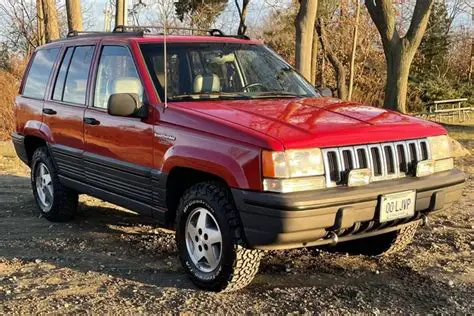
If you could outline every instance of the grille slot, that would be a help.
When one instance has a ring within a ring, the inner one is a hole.
[[[327,186],[332,187],[343,184],[347,178],[346,176],[350,170],[356,169],[369,168],[372,170],[372,181],[378,181],[414,175],[414,170],[418,161],[430,159],[431,155],[429,146],[426,139],[414,140],[376,144],[352,146],[337,148],[322,149],[327,177]]]

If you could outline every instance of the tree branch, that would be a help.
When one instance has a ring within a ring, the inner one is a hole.
[[[365,0],[365,4],[370,15],[373,20],[374,21],[384,43],[387,44],[396,41],[400,40],[399,34],[396,28],[395,10],[391,0]]]
[[[410,46],[418,47],[419,43],[420,43],[427,26],[431,10],[434,0],[417,0],[414,10],[410,26],[404,38],[409,42]]]

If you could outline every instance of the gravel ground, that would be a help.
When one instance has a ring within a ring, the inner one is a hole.
[[[18,161],[9,143],[0,143],[0,314],[50,313],[89,313],[98,314],[167,313],[174,312],[239,314],[246,313],[326,313],[330,314],[351,313],[450,313],[474,314],[474,255],[474,160],[472,156],[457,160],[457,165],[469,174],[469,178],[461,201],[441,214],[431,218],[431,227],[419,229],[413,244],[403,252],[391,258],[382,260],[368,257],[329,253],[321,251],[298,250],[271,252],[264,257],[259,274],[249,287],[239,292],[228,294],[207,293],[197,290],[188,280],[179,264],[173,234],[157,227],[151,222],[121,208],[86,196],[81,196],[80,212],[74,221],[66,224],[55,224],[38,217],[32,195],[28,176],[29,170]],[[474,148],[472,130],[458,133],[461,142],[470,149]]]

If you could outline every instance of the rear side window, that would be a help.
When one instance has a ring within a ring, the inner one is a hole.
[[[50,75],[58,54],[59,50],[58,48],[52,48],[50,49],[46,49],[40,50],[35,54],[34,59],[31,66],[27,76],[23,91],[23,96],[32,98],[43,99],[44,97],[47,85]]]
[[[73,47],[69,47],[66,52],[61,63],[61,65],[57,77],[54,90],[53,97],[54,100],[62,101],[65,81],[66,79],[67,72],[74,49]]]
[[[64,57],[57,78],[53,96],[53,99],[70,103],[85,105],[88,78],[94,50],[94,46],[79,46],[74,48],[69,48]],[[69,53],[73,56],[68,57]]]

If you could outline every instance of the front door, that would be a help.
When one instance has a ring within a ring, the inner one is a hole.
[[[88,184],[101,191],[100,195],[106,195],[108,199],[142,212],[151,213],[153,202],[151,179],[153,163],[153,130],[152,119],[143,119],[136,117],[123,117],[109,115],[107,111],[108,100],[112,94],[121,93],[131,93],[138,94],[141,102],[144,102],[144,91],[132,56],[128,47],[119,45],[103,45],[100,50],[95,79],[92,89],[91,105],[87,108],[84,114],[84,128],[85,150],[84,157],[85,175]]]

